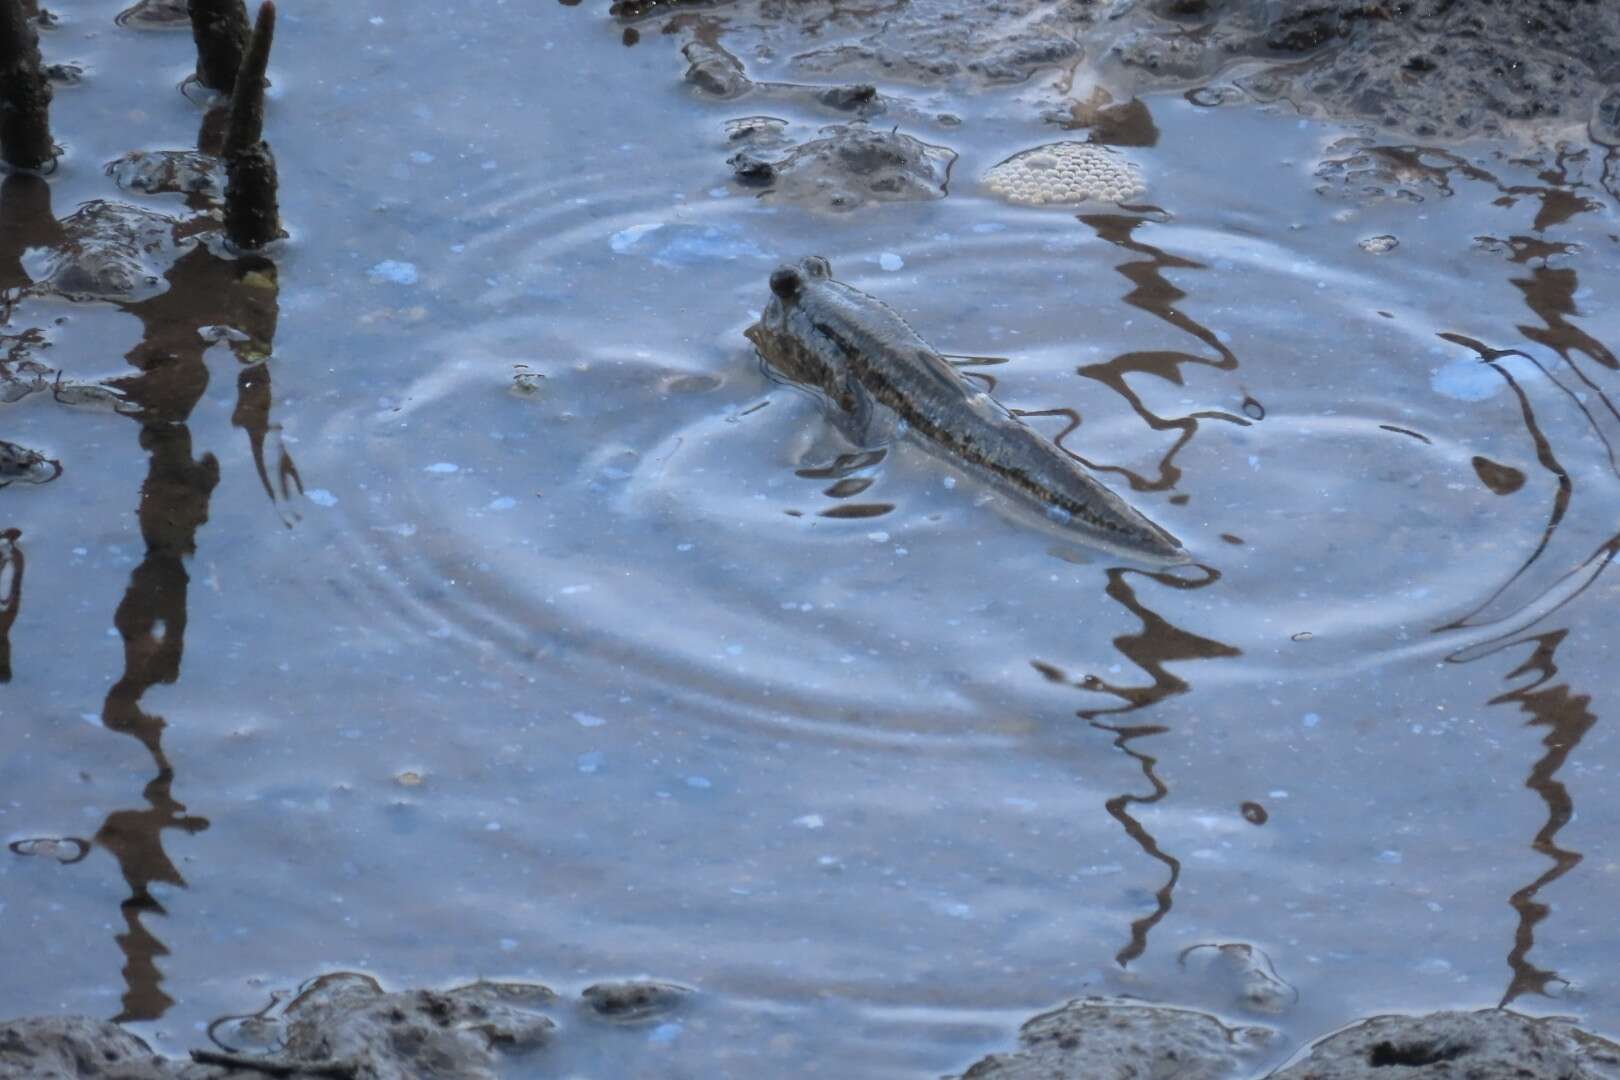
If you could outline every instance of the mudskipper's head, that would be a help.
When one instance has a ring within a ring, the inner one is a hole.
[[[784,345],[783,336],[786,330],[788,310],[802,294],[809,283],[831,279],[830,263],[822,256],[805,256],[796,265],[788,264],[779,265],[770,275],[769,282],[772,298],[767,303],[758,321],[743,332],[768,361],[777,362],[781,359]]]

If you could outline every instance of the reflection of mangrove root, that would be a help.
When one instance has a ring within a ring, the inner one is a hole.
[[[53,92],[42,70],[37,31],[25,11],[21,0],[0,0],[0,155],[8,165],[21,169],[40,170],[54,160],[56,151],[49,129],[48,111]]]
[[[281,236],[277,199],[277,177],[274,157],[263,137],[264,115],[264,85],[275,20],[275,5],[268,0],[260,6],[251,41],[235,81],[223,154],[226,166],[225,223],[227,238],[240,249],[256,250]]]
[[[187,6],[198,54],[196,74],[198,80],[204,87],[228,94],[232,92],[248,46],[250,33],[244,0],[188,0]]]

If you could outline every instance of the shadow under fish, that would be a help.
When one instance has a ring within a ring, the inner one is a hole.
[[[1185,562],[1189,557],[1178,540],[1107,488],[1069,454],[1025,425],[987,394],[966,381],[893,310],[877,299],[834,279],[827,259],[811,256],[776,269],[769,280],[773,297],[746,335],[770,367],[790,381],[818,392],[833,425],[855,444],[869,448],[905,434],[926,450],[1040,512],[1045,521],[1091,546],[1158,561]]]

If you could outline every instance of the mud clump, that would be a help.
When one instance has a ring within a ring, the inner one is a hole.
[[[630,1024],[644,1022],[661,1017],[675,1010],[691,992],[687,988],[672,984],[653,981],[598,982],[581,992],[582,1001],[596,1018],[610,1022]]]
[[[1143,1077],[1174,1077],[1178,1080],[1221,1080],[1250,1075],[1256,1056],[1268,1049],[1276,1033],[1265,1027],[1230,1028],[1208,1013],[1091,998],[1079,1000],[1029,1020],[1021,1029],[1016,1053],[992,1054],[971,1067],[959,1080],[1049,1080],[1056,1077],[1084,1077],[1088,1080],[1132,1080]]]
[[[172,1080],[180,1075],[176,1064],[154,1054],[145,1042],[112,1023],[81,1016],[24,1018],[0,1024],[0,1080],[64,1080],[93,1076],[116,1077],[120,1080]]]
[[[23,268],[35,282],[29,291],[51,294],[78,301],[108,300],[127,304],[158,295],[168,287],[163,275],[181,251],[175,239],[176,219],[132,205],[100,200],[85,203],[60,223],[60,237],[56,247],[33,250],[23,256]]]
[[[1620,1065],[1620,1045],[1581,1030],[1559,1018],[1534,1018],[1503,1009],[1487,1009],[1474,1012],[1439,1012],[1420,1017],[1380,1015],[1317,1042],[1305,1059],[1272,1075],[1271,1080],[1373,1080],[1394,1075],[1415,1080],[1449,1077],[1543,1077],[1564,1080],[1597,1080],[1614,1076]]]
[[[936,199],[943,197],[956,153],[948,148],[929,144],[897,131],[874,130],[860,123],[825,127],[818,138],[796,146],[779,159],[772,160],[750,146],[733,154],[728,160],[738,181],[762,189],[761,195],[825,210],[844,211],[875,202]]]
[[[1141,5],[1119,21],[1099,25],[1095,45],[1138,83],[1147,85],[1213,79],[1233,64],[1272,61],[1269,67],[1236,83],[1263,101],[1284,97],[1303,109],[1342,119],[1359,119],[1424,137],[1495,135],[1530,126],[1585,123],[1598,100],[1620,77],[1614,42],[1620,39],[1620,5],[1552,0],[1412,0],[1402,3],[1368,3],[1363,0],[1211,0],[1193,5]]]

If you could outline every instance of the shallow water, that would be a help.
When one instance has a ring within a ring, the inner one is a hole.
[[[1149,99],[1158,144],[1134,149],[1153,208],[1029,209],[990,199],[975,178],[1013,152],[1055,138],[1011,92],[926,97],[964,122],[909,130],[959,151],[949,198],[826,216],[762,200],[727,180],[725,121],[760,109],[695,98],[673,45],[650,33],[633,49],[599,10],[495,2],[466,23],[381,3],[283,10],[270,123],[292,237],[276,254],[272,360],[255,370],[196,334],[234,312],[212,264],[144,308],[23,299],[6,331],[49,327],[51,362],[78,379],[127,373],[125,354],[179,356],[147,423],[57,406],[41,393],[7,407],[5,436],[64,461],[61,479],[0,494],[24,557],[4,692],[0,866],[1,1016],[60,1010],[120,1017],[175,1052],[318,970],[363,969],[398,987],[502,975],[567,988],[645,973],[704,991],[674,1025],[562,1038],[534,1067],[606,1075],[938,1075],[1006,1044],[1023,1016],[1081,992],[1122,992],[1245,1018],[1230,986],[1182,952],[1201,943],[1252,942],[1299,994],[1275,1024],[1301,1042],[1370,1012],[1511,1003],[1618,1032],[1614,743],[1607,730],[1616,548],[1616,213],[1597,183],[1601,158],[1474,147],[1369,154],[1420,200],[1339,198],[1316,165],[1345,131],[1271,110]],[[776,263],[815,251],[946,352],[984,358],[968,367],[1188,545],[1196,564],[1167,571],[1088,551],[1006,516],[982,488],[905,444],[854,462],[807,397],[766,377],[744,338]],[[85,84],[58,90],[54,117],[69,154],[49,185],[55,215],[116,192],[100,165],[127,149],[194,146],[199,110],[175,90],[193,61],[188,33],[124,29],[99,2],[76,9],[45,40],[46,55],[85,63]],[[801,136],[839,118],[770,104]]]

